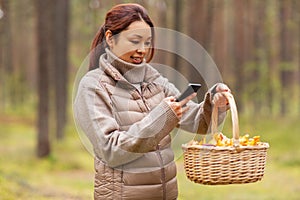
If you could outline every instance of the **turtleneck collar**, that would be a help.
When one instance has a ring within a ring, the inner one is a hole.
[[[144,62],[140,64],[134,64],[126,62],[119,58],[108,49],[106,49],[106,55],[101,56],[102,58],[100,59],[104,59],[119,71],[122,76],[129,82],[133,84],[139,84],[143,82],[145,76],[146,64],[145,62]]]

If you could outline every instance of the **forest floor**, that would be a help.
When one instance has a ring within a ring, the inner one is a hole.
[[[93,195],[93,159],[82,144],[73,125],[68,126],[64,140],[60,141],[52,140],[52,152],[50,156],[39,160],[36,156],[36,130],[32,119],[10,116],[0,116],[0,200],[14,200],[18,199],[27,200],[79,200],[92,199]],[[300,138],[300,128],[298,119],[275,119],[262,118],[250,121],[246,119],[241,119],[241,132],[249,132],[251,136],[260,135],[263,141],[269,142],[270,144],[265,175],[262,180],[256,183],[236,185],[220,186],[205,186],[193,183],[185,177],[181,155],[176,161],[178,168],[179,200],[216,199],[242,200],[259,199],[286,199],[293,200],[300,199],[300,150],[299,146]],[[225,126],[223,132],[226,133],[231,128]],[[179,152],[180,148],[173,150]]]
[[[73,200],[79,200],[92,199],[93,185],[93,160],[92,155],[88,154],[84,147],[81,143],[75,129],[71,127],[67,128],[65,138],[61,141],[52,140],[51,148],[53,152],[48,157],[40,159],[36,157],[36,129],[32,120],[15,117],[0,117],[0,195],[0,200],[30,199]]]

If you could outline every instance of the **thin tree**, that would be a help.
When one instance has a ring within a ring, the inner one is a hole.
[[[188,54],[192,57],[198,57],[200,61],[199,65],[202,69],[203,74],[193,73],[196,71],[190,71],[191,76],[190,80],[205,83],[203,80],[204,75],[206,79],[211,79],[206,76],[209,74],[206,70],[207,63],[207,56],[206,52],[210,52],[210,46],[212,29],[213,9],[214,1],[202,0],[193,0],[188,3],[187,9],[187,32],[189,36],[198,42],[205,50],[201,52],[194,52],[189,50]],[[202,92],[201,96],[205,95]]]
[[[293,54],[291,53],[292,47],[291,48],[292,43],[291,38],[292,40],[292,33],[290,28],[291,20],[291,13],[292,7],[291,0],[287,0],[283,1],[280,1],[280,14],[281,12],[280,21],[280,43],[281,49],[280,47],[281,65],[281,83],[282,87],[281,94],[281,115],[286,115],[288,111],[288,102],[290,97],[291,99],[291,93],[290,91],[292,90],[291,86],[293,82],[293,77],[292,64]]]
[[[269,0],[270,2],[268,6],[268,23],[271,24],[270,29],[268,34],[267,45],[269,50],[268,54],[269,76],[268,77],[269,88],[267,100],[269,102],[270,112],[273,115],[277,114],[274,109],[279,102],[278,100],[280,96],[280,77],[279,64],[280,60],[279,51],[279,42],[277,41],[280,41],[279,36],[279,14],[275,14],[278,9],[278,3],[273,3],[273,0]]]
[[[213,20],[212,21],[213,25],[212,29],[212,44],[213,44],[211,48],[212,55],[217,66],[221,73],[225,72],[225,66],[227,63],[227,56],[225,56],[227,52],[226,49],[226,44],[225,37],[227,36],[225,30],[225,12],[224,14],[225,8],[225,1],[216,1],[215,3]]]
[[[174,30],[180,32],[182,28],[182,1],[178,0],[175,0],[174,7]],[[181,70],[179,66],[180,66],[180,60],[178,55],[174,55],[173,58],[173,63],[172,63],[174,68],[179,71]],[[176,35],[174,39],[174,43],[176,52],[178,52],[179,48],[181,48],[179,42],[180,42]]]
[[[35,3],[37,11],[37,28],[38,64],[38,107],[37,126],[38,130],[37,141],[37,153],[38,157],[44,157],[50,154],[51,148],[50,150],[49,127],[49,74],[49,70],[52,65],[51,64],[52,56],[53,52],[51,49],[53,42],[51,39],[51,33],[53,6],[53,2],[50,0],[43,0],[45,1],[36,0]]]
[[[242,102],[241,104],[242,95],[244,88],[244,75],[245,53],[245,36],[244,32],[245,28],[245,11],[244,13],[245,6],[244,1],[236,0],[234,2],[233,0],[234,12],[234,32],[233,30],[234,38],[234,69],[233,69],[235,77],[235,87],[234,85],[237,104],[239,105],[239,109],[242,113],[243,109]]]
[[[1,104],[4,110],[7,103],[11,98],[8,82],[8,77],[13,73],[12,54],[12,45],[11,40],[12,42],[11,33],[11,23],[10,8],[10,4],[8,0],[0,0],[0,3],[3,14],[2,18],[0,20],[0,70],[1,74],[0,75],[0,87],[1,95],[0,93],[1,100]]]
[[[66,124],[67,118],[67,102],[68,96],[67,92],[68,76],[68,49],[69,39],[68,35],[69,25],[69,0],[55,0],[55,28],[54,32],[55,36],[55,75],[56,81],[54,82],[55,86],[55,101],[56,113],[55,111],[56,117],[56,135],[58,139],[62,139],[64,135],[64,129]]]
[[[297,17],[296,20],[297,18],[296,24],[298,24],[298,30],[297,34],[299,37],[300,33],[300,13],[298,12],[297,12],[300,8],[300,3],[299,1],[295,1],[295,7],[293,8],[296,8],[295,11]],[[300,39],[298,36],[298,86],[300,85]],[[298,101],[298,105],[300,105],[300,87],[298,87]],[[300,106],[298,106],[298,115],[300,115]]]

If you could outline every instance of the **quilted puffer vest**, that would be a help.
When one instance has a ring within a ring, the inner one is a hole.
[[[133,200],[148,199],[176,199],[177,195],[176,166],[173,160],[174,156],[170,147],[171,137],[167,134],[156,147],[156,148],[133,161],[114,168],[109,167],[101,158],[95,157],[95,168],[96,172],[95,179],[95,199],[129,199]],[[146,82],[142,82],[139,89],[134,85],[126,81],[122,75],[117,72],[114,67],[107,65],[103,66],[105,62],[102,62],[103,75],[100,81],[110,98],[111,109],[112,114],[119,126],[119,131],[126,131],[135,123],[140,121],[166,97],[163,86],[150,79]],[[150,69],[152,78],[158,77],[157,73],[154,77],[154,69],[148,68],[146,74]]]

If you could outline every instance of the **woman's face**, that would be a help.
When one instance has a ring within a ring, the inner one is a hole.
[[[131,23],[126,30],[122,31],[117,37],[112,37],[106,38],[110,40],[109,41],[110,50],[118,57],[123,60],[127,62],[135,64],[139,64],[142,63],[145,57],[148,53],[152,44],[151,43],[151,29],[149,25],[143,21],[136,21],[132,23]]]

